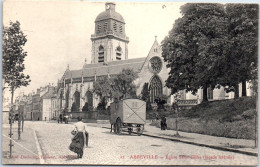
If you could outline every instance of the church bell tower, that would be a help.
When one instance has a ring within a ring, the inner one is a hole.
[[[120,14],[115,11],[115,3],[110,2],[105,4],[105,11],[99,14],[96,19],[95,22],[95,32],[92,36],[91,34],[92,48],[92,59],[91,63],[93,64],[98,63],[115,61],[128,59],[128,48],[129,38],[126,36],[125,31],[125,22],[123,18]]]

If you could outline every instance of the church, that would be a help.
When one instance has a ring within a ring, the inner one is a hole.
[[[137,95],[140,95],[145,83],[149,83],[150,97],[151,103],[155,103],[155,98],[164,95],[168,96],[167,104],[172,104],[173,100],[174,100],[170,90],[165,86],[165,82],[168,77],[169,69],[166,68],[166,64],[163,60],[161,47],[156,38],[147,56],[145,55],[140,55],[140,58],[131,59],[131,55],[128,55],[128,44],[130,41],[125,32],[125,20],[120,14],[116,12],[116,4],[111,2],[105,4],[105,10],[98,15],[95,20],[95,32],[91,36],[92,45],[91,52],[91,63],[89,64],[85,63],[81,69],[76,70],[72,70],[68,67],[61,78],[58,82],[58,94],[57,94],[60,111],[64,111],[71,112],[72,106],[76,106],[76,112],[82,112],[82,108],[86,105],[93,109],[97,107],[99,102],[99,97],[93,92],[93,83],[100,77],[117,75],[119,73],[124,69],[130,68],[137,72],[139,77],[135,82],[136,86],[138,87],[137,91]],[[182,101],[181,105],[186,105],[186,106],[199,104],[202,100],[202,92],[200,89],[195,97],[193,94],[182,91],[180,92]],[[224,88],[208,90],[208,98],[211,100],[216,100],[229,99],[235,96],[231,93],[225,93]]]

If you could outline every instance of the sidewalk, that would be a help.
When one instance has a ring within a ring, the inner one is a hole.
[[[33,130],[28,128],[24,128],[24,130],[21,134],[21,138],[22,139],[18,140],[18,136],[17,123],[15,123],[12,129],[13,134],[12,138],[13,140],[12,144],[14,145],[12,148],[12,158],[10,158],[10,149],[9,145],[10,143],[10,139],[8,135],[9,133],[9,124],[3,124],[2,127],[2,164],[39,164],[40,160],[38,156],[38,153],[34,136],[34,132]]]
[[[145,128],[143,134],[149,136],[158,137],[184,143],[191,144],[208,147],[226,151],[230,151],[244,154],[257,156],[258,152],[258,149],[254,147],[255,145],[255,141],[253,140],[241,139],[229,138],[206,135],[194,133],[183,132],[179,132],[180,137],[175,136],[176,132],[177,131],[171,130],[162,130],[159,128],[150,125],[150,121],[145,124]],[[87,125],[92,126],[98,126],[104,128],[109,128],[110,130],[110,124],[94,124],[90,123]]]

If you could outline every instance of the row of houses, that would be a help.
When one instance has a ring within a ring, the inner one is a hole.
[[[14,104],[14,109],[16,114],[21,113],[23,113],[25,119],[28,120],[49,120],[56,119],[59,115],[59,107],[57,101],[57,87],[54,86],[50,84],[46,86],[38,88],[35,92],[30,93],[27,95],[23,94],[25,93],[20,93],[20,95],[15,99]]]

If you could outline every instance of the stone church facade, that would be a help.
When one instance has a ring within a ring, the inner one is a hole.
[[[163,60],[161,47],[155,38],[155,40],[148,54],[148,56],[134,59],[128,59],[128,47],[129,39],[126,35],[125,30],[125,22],[122,16],[116,12],[114,3],[105,3],[105,11],[101,13],[96,17],[95,24],[95,33],[91,37],[92,44],[91,53],[91,64],[85,64],[80,70],[72,70],[68,67],[61,78],[58,82],[58,104],[61,111],[71,112],[72,108],[76,112],[82,112],[83,107],[87,107],[93,109],[97,107],[99,102],[99,97],[93,92],[93,83],[100,77],[117,75],[119,73],[124,69],[129,68],[137,72],[139,77],[135,82],[136,86],[138,87],[137,91],[137,95],[140,95],[145,83],[149,83],[150,96],[150,100],[153,104],[156,97],[164,95],[169,97],[167,101],[168,105],[172,103],[174,99],[170,94],[170,90],[165,86],[165,82],[168,77],[169,69],[166,68],[166,64]],[[184,105],[194,105],[200,103],[202,98],[202,92],[200,89],[196,96],[181,90],[181,97]],[[225,93],[224,88],[219,89],[209,90],[208,96],[210,100],[217,100],[234,98],[232,93]]]

